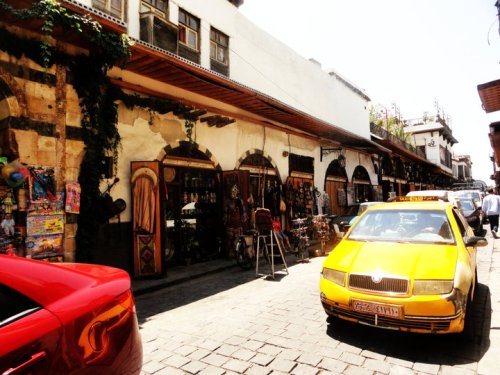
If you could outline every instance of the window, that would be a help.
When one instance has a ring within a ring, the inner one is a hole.
[[[94,8],[98,9],[112,16],[121,20],[125,20],[125,11],[124,0],[93,0],[92,4]]]
[[[228,52],[229,40],[228,36],[213,28],[212,27],[210,37],[211,41],[210,48],[210,55],[211,59],[215,60],[223,64],[228,65]]]
[[[40,309],[41,307],[23,295],[1,284],[0,285],[0,301],[2,301],[2,309],[0,309],[0,327],[4,326],[31,313]]]
[[[168,1],[166,0],[143,0],[143,3],[146,3],[163,12],[167,13],[168,9]]]
[[[146,42],[170,52],[177,53],[177,28],[173,25],[161,18],[153,14],[150,13],[141,15],[140,24],[140,39]]]
[[[179,11],[179,41],[194,50],[198,51],[198,36],[200,25],[200,20],[181,9]]]

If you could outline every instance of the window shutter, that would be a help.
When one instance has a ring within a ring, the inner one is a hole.
[[[150,17],[144,17],[140,19],[140,39],[148,43],[152,43],[150,34],[150,30],[151,26],[150,27],[151,20],[150,22]]]
[[[110,11],[111,15],[119,19],[122,19],[122,13],[123,1],[121,0],[111,0],[111,7]]]
[[[177,28],[171,27],[167,24],[163,22],[159,19],[155,17],[154,21],[153,38],[154,39],[153,44],[163,49],[173,53],[177,53]]]
[[[106,12],[106,1],[104,0],[93,0],[92,4],[94,8],[95,8],[102,11]]]

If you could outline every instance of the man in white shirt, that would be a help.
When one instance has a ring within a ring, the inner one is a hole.
[[[493,188],[488,189],[488,193],[483,200],[482,206],[482,210],[488,218],[490,224],[490,228],[493,236],[497,239],[497,232],[499,223],[500,207],[500,198],[495,192]]]

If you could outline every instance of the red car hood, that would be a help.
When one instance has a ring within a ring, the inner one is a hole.
[[[100,265],[68,263],[50,263],[18,257],[0,255],[0,282],[24,294],[42,306],[47,307],[69,296],[79,293],[95,293],[95,298],[105,295],[116,296],[130,289],[130,278],[127,272],[119,269]]]

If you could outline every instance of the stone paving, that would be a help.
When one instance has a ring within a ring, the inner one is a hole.
[[[134,289],[144,348],[144,363],[142,375],[185,374],[320,374],[376,375],[383,374],[491,375],[500,373],[498,362],[500,353],[500,240],[494,240],[488,233],[489,246],[478,249],[478,271],[479,283],[476,303],[472,312],[475,330],[471,336],[407,334],[340,322],[327,324],[324,312],[319,301],[318,280],[323,257],[314,258],[308,263],[294,263],[292,258],[288,260],[290,274],[278,273],[275,280],[264,277],[255,278],[255,272],[243,271],[227,262],[222,265],[223,272],[214,273],[217,267],[214,263],[209,267],[211,274],[197,278],[171,274],[171,281],[156,281],[152,288],[152,281],[134,281]]]

